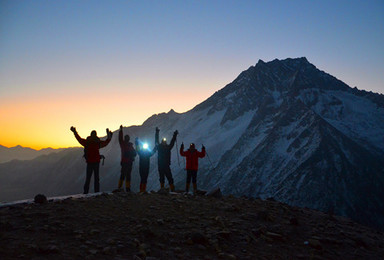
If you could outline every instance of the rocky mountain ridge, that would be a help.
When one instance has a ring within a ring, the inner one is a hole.
[[[38,150],[33,149],[28,147],[23,147],[19,145],[18,145],[14,147],[7,147],[0,145],[0,163],[9,162],[7,161],[16,160],[31,160],[39,156],[61,151],[63,148],[60,149],[46,148]]]

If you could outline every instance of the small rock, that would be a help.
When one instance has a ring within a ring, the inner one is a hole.
[[[144,218],[143,217],[142,222],[147,225],[151,223],[151,221],[146,218]]]
[[[218,256],[220,259],[224,259],[233,260],[237,259],[236,256],[232,255],[233,254],[219,253]]]
[[[157,219],[157,224],[160,225],[164,225],[164,220],[162,219]]]
[[[93,229],[88,233],[91,235],[99,234],[101,232],[97,229]]]
[[[201,233],[197,232],[190,234],[190,238],[194,244],[200,244],[204,245],[208,243],[208,239]]]
[[[354,241],[356,245],[356,247],[362,247],[367,248],[367,243],[363,237],[359,236],[351,239],[355,240]]]
[[[104,247],[102,251],[104,255],[105,254],[109,254],[111,251],[111,247]]]
[[[141,243],[139,247],[140,251],[146,252],[145,253],[145,255],[149,255],[151,250],[150,251],[150,246],[148,244],[142,243],[142,245]]]
[[[162,188],[156,193],[163,195],[168,195],[169,194],[169,190],[164,188]]]
[[[95,255],[97,254],[98,250],[94,249],[92,249],[88,251],[90,254]]]
[[[42,204],[47,202],[47,199],[45,195],[41,194],[37,194],[34,198],[34,203]]]
[[[217,236],[228,240],[230,237],[232,233],[229,231],[219,231],[221,232],[217,232],[216,235]]]
[[[292,219],[291,217],[289,221],[291,225],[295,225],[295,226],[299,225],[298,219],[296,217],[292,217]]]
[[[322,248],[321,243],[317,240],[313,239],[309,239],[308,242],[311,247],[317,249],[317,250],[321,250]]]
[[[259,212],[258,213],[257,218],[258,220],[267,221],[273,221],[273,217],[270,215],[268,211],[264,210]]]
[[[283,240],[283,236],[279,234],[271,232],[266,232],[266,236],[267,236],[273,239],[274,240],[278,240],[282,241]]]
[[[222,198],[222,194],[220,188],[218,187],[210,191],[205,195],[207,196],[217,198]]]
[[[199,244],[195,247],[199,250],[202,250],[203,251],[207,249],[204,245]]]
[[[86,243],[84,244],[88,245],[92,245],[93,243],[90,241],[88,240],[84,242]]]
[[[107,243],[107,244],[111,245],[115,245],[116,243],[116,241],[112,238],[111,238],[106,241]]]

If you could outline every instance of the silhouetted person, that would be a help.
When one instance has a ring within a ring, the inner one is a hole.
[[[144,143],[141,143],[137,137],[135,141],[135,142],[137,154],[139,155],[139,171],[141,180],[140,181],[140,192],[145,192],[146,190],[147,180],[149,172],[150,162],[150,157],[154,155],[156,151],[156,147],[152,150],[149,149],[148,144]]]
[[[193,143],[190,144],[190,148],[186,151],[184,151],[184,145],[182,142],[180,149],[180,155],[186,157],[186,168],[187,172],[186,189],[187,194],[189,191],[190,183],[192,178],[192,180],[194,193],[195,194],[197,190],[197,179],[198,163],[198,159],[200,158],[204,158],[206,153],[205,148],[206,147],[202,146],[202,150],[200,153],[199,151],[195,149],[195,144]]]
[[[159,128],[156,128],[155,140],[155,144],[157,148],[158,154],[158,168],[160,180],[160,187],[164,189],[165,177],[166,177],[169,183],[170,188],[171,192],[175,190],[174,183],[170,167],[171,161],[171,150],[173,147],[175,143],[178,132],[177,129],[174,133],[171,141],[169,145],[167,144],[166,139],[167,138],[163,138],[161,143],[159,143],[159,132],[160,132]]]
[[[118,189],[121,189],[125,178],[125,182],[126,190],[128,192],[130,191],[131,183],[131,179],[132,165],[136,155],[136,152],[134,148],[132,143],[130,141],[130,137],[129,135],[125,135],[123,140],[123,127],[121,124],[119,134],[119,142],[121,150],[121,173],[120,178],[118,184]]]
[[[84,147],[85,154],[84,155],[87,163],[86,174],[86,180],[84,186],[84,194],[88,194],[90,181],[93,171],[94,173],[94,191],[98,193],[100,189],[99,178],[99,172],[100,156],[99,149],[104,147],[108,145],[111,140],[112,136],[112,132],[108,128],[106,129],[107,135],[107,140],[103,141],[99,139],[95,130],[92,131],[90,136],[85,139],[81,138],[78,134],[75,127],[72,126],[71,129],[79,143]]]

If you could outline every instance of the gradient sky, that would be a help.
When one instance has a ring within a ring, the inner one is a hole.
[[[81,136],[86,137],[93,128],[104,136],[106,126],[115,131],[122,124],[126,126],[140,124],[152,114],[169,111],[172,107],[176,112],[184,112],[192,108],[229,83],[242,71],[255,64],[260,59],[266,61],[304,56],[317,67],[335,76],[351,86],[384,94],[384,1],[336,1],[293,1],[224,1],[91,1],[51,0],[9,1],[0,0],[0,144],[7,146],[23,145],[34,148],[79,146],[69,129],[71,125],[76,126]]]

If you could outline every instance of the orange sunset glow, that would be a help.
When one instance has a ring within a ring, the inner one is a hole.
[[[167,112],[172,108],[179,112],[184,112],[205,99],[213,93],[196,93],[192,91],[188,91],[169,93],[164,93],[160,90],[150,92],[138,91],[131,93],[122,92],[118,93],[98,93],[74,95],[51,95],[29,98],[28,100],[20,99],[2,102],[0,106],[2,127],[0,134],[0,144],[10,147],[20,144],[36,149],[48,147],[57,148],[79,146],[69,129],[71,125],[76,126],[80,135],[87,136],[93,128],[102,136],[105,135],[105,129],[117,130],[120,124],[127,126],[140,124],[151,115],[162,112]]]

